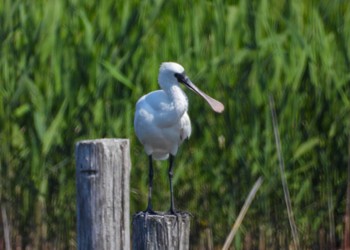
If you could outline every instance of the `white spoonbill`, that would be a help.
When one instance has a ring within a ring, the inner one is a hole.
[[[183,67],[177,63],[171,62],[166,62],[161,64],[159,71],[158,82],[162,90],[154,91],[143,96],[137,101],[134,122],[134,128],[139,141],[143,144],[145,151],[149,158],[149,182],[148,205],[145,212],[151,214],[156,214],[152,209],[151,197],[152,199],[153,171],[152,159],[159,160],[165,160],[169,158],[169,168],[168,173],[170,185],[170,193],[171,197],[170,204],[170,213],[175,214],[172,179],[174,158],[178,150],[179,145],[191,135],[191,126],[190,119],[187,113],[188,107],[188,101],[187,97],[180,87],[180,83],[185,85],[185,86],[201,96],[206,100],[214,111],[220,113],[224,110],[224,105],[218,101],[210,97],[197,88],[186,75]]]

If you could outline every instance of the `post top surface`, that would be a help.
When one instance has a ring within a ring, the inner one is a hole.
[[[122,143],[129,143],[129,139],[123,138],[100,138],[98,139],[94,139],[82,140],[77,142],[76,145],[81,144],[105,144]]]

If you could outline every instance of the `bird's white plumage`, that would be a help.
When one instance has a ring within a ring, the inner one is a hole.
[[[177,79],[175,73],[181,74],[185,72],[182,66],[176,63],[163,63],[160,68],[158,80],[161,90],[154,91],[140,98],[137,102],[134,121],[134,126],[137,137],[143,145],[147,154],[158,160],[164,160],[168,158],[169,154],[176,155],[179,146],[184,140],[190,136],[191,132],[191,125],[189,117],[187,113],[188,107],[188,99],[180,87]]]
[[[187,97],[178,84],[181,83],[194,92],[204,98],[214,111],[220,113],[224,111],[224,105],[218,101],[201,91],[198,87],[194,85],[186,75],[182,66],[176,63],[169,62],[162,64],[159,70],[158,82],[162,90],[154,91],[141,97],[137,102],[134,120],[134,126],[137,137],[143,145],[146,152],[149,156],[149,185],[148,206],[144,213],[157,214],[153,211],[151,202],[153,181],[153,170],[152,159],[161,160],[169,159],[169,169],[168,173],[170,186],[170,197],[171,195],[170,210],[170,214],[176,214],[174,203],[172,179],[173,176],[174,158],[178,150],[179,145],[191,135],[191,125],[189,117],[187,113],[188,107],[188,101]]]

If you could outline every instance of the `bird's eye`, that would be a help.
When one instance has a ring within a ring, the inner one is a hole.
[[[180,74],[179,73],[175,73],[174,75],[179,82],[180,76]]]
[[[183,73],[184,74],[176,73],[174,75],[176,78],[178,82],[185,83],[186,81],[186,75]]]

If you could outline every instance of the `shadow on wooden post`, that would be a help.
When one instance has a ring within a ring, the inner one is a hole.
[[[101,250],[120,249],[130,249],[129,202],[129,184],[131,164],[130,157],[129,140],[125,139],[100,139],[96,140],[79,141],[76,145],[76,167],[77,189],[77,215],[78,249],[84,250],[95,249]]]
[[[176,215],[168,214],[151,215],[140,212],[133,216],[133,233],[132,240],[133,250],[165,250],[163,249],[172,250],[189,250],[190,223],[191,215],[188,213],[180,213]]]

